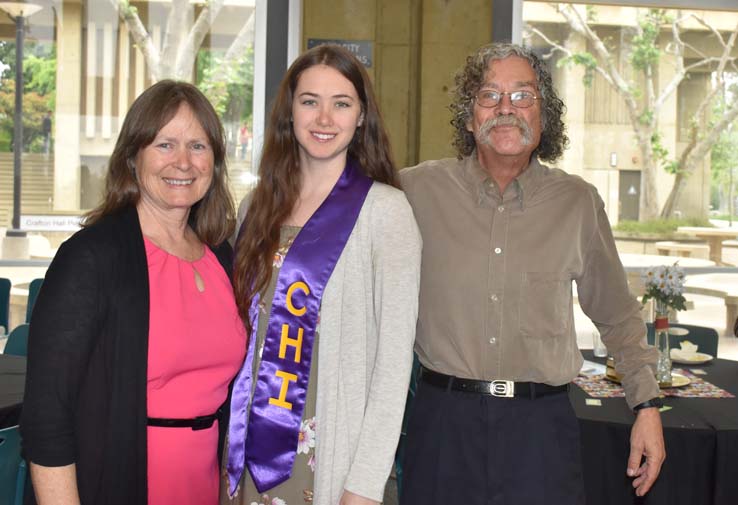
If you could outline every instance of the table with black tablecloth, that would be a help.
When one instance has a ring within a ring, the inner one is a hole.
[[[0,354],[0,429],[10,427],[18,424],[22,405],[24,389],[26,369],[26,358],[19,356]]]
[[[657,505],[735,505],[738,501],[738,398],[688,398],[666,397],[662,400],[670,409],[662,412],[667,458],[662,468],[660,477],[647,495],[641,498],[635,496],[631,483],[632,479],[626,476],[630,430],[635,417],[622,398],[600,398],[602,406],[588,406],[585,401],[590,396],[577,386],[572,386],[569,395],[580,424],[585,485],[588,505],[615,505],[634,504]],[[686,367],[690,369],[702,369],[707,373],[699,377],[733,394],[738,396],[738,362],[716,359],[704,365]],[[583,351],[585,359],[603,363],[603,359],[593,358],[591,351]]]

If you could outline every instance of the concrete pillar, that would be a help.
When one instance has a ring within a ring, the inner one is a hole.
[[[367,40],[372,42],[372,66],[366,69],[375,86],[375,90],[392,145],[394,157],[399,168],[417,162],[417,98],[420,86],[418,78],[418,35],[420,23],[420,0],[401,2],[389,0],[357,0],[340,2],[320,1],[305,3],[303,7],[303,48],[307,47],[307,39]],[[356,24],[357,18],[363,22]]]
[[[29,238],[26,236],[4,236],[2,239],[0,253],[0,258],[5,259],[30,259],[29,244]]]
[[[416,78],[419,67],[418,58],[421,2],[417,0],[398,2],[391,0],[382,0],[378,2],[376,46],[375,53],[375,84],[386,127],[391,140],[395,162],[399,168],[418,163],[417,137],[418,133],[418,100],[420,88]]]
[[[592,173],[584,173],[585,159],[585,142],[581,141],[586,138],[585,117],[585,104],[587,91],[583,81],[585,70],[581,65],[567,65],[553,71],[557,73],[557,92],[566,106],[566,114],[564,118],[567,128],[567,135],[571,141],[568,149],[564,151],[564,155],[557,164],[568,172],[581,176],[587,180],[591,180]],[[565,47],[575,53],[587,52],[587,42],[582,36],[564,27],[568,31],[564,43]]]
[[[119,40],[118,69],[117,74],[119,79],[118,86],[118,91],[117,122],[115,133],[119,132],[129,107],[129,94],[131,73],[131,69],[129,39],[129,33],[125,24],[121,23],[119,26]]]
[[[103,26],[103,60],[102,77],[103,81],[102,98],[102,137],[107,140],[112,138],[112,121],[113,87],[114,67],[115,59],[114,40],[115,32],[112,22],[105,22]]]
[[[448,109],[454,84],[454,73],[464,65],[467,56],[483,44],[490,43],[492,39],[492,3],[488,0],[424,0],[422,7],[422,25],[420,37],[421,53],[420,73],[418,80],[420,87],[420,115],[418,156],[420,161],[448,157],[455,157],[455,152],[451,144],[454,129],[450,126],[451,114]]]
[[[53,210],[58,211],[66,211],[79,212],[80,206],[80,111],[81,89],[81,64],[82,4],[65,2],[58,7],[57,48],[56,103],[54,155],[54,189]]]

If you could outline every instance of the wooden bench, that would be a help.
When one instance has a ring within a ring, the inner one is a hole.
[[[721,298],[725,301],[726,311],[726,335],[732,335],[732,331],[734,323],[738,314],[738,274],[734,273],[712,273],[710,274],[701,274],[689,275],[686,277],[684,289],[686,293],[696,294]]]
[[[671,256],[673,251],[677,256],[686,257],[697,257],[700,252],[699,257],[707,257],[709,253],[709,249],[707,245],[698,243],[694,243],[670,241],[659,241],[654,244],[658,254],[665,256]]]

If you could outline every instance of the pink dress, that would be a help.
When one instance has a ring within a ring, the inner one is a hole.
[[[246,352],[246,333],[237,311],[230,282],[226,273],[211,250],[205,246],[205,256],[195,261],[189,262],[169,254],[145,238],[150,288],[150,312],[147,401],[148,416],[163,418],[190,418],[212,414],[226,401],[228,385],[240,368]],[[194,431],[190,428],[148,427],[148,505],[205,505],[218,503],[219,483],[217,453],[218,421],[209,429]],[[196,273],[203,279],[204,290],[200,291],[196,282]]]

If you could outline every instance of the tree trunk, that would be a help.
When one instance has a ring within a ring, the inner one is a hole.
[[[724,114],[716,124],[701,137],[698,137],[697,127],[693,126],[690,135],[690,142],[682,154],[679,165],[680,169],[676,179],[662,211],[660,216],[665,218],[672,215],[679,197],[685,186],[687,178],[694,172],[699,164],[710,152],[713,146],[716,142],[721,132],[728,128],[731,123],[738,118],[738,101],[736,101]]]
[[[175,67],[176,56],[187,28],[187,18],[191,7],[188,0],[172,0],[170,11],[168,16],[164,33],[161,54],[159,74],[164,77],[191,81],[191,76],[185,75],[181,75]]]
[[[192,71],[197,53],[214,20],[220,11],[224,3],[224,0],[213,0],[205,4],[192,27],[184,40],[182,39],[176,59],[176,71],[177,75],[186,75]]]
[[[668,219],[673,216],[678,199],[682,191],[686,184],[685,172],[681,171],[676,174],[675,179],[668,197],[663,206],[660,217],[664,219]]]
[[[641,173],[641,192],[639,202],[639,221],[654,219],[659,215],[658,192],[656,177],[656,167],[654,165],[653,152],[648,131],[641,131],[636,133],[641,154],[642,159],[641,164],[642,168]]]

